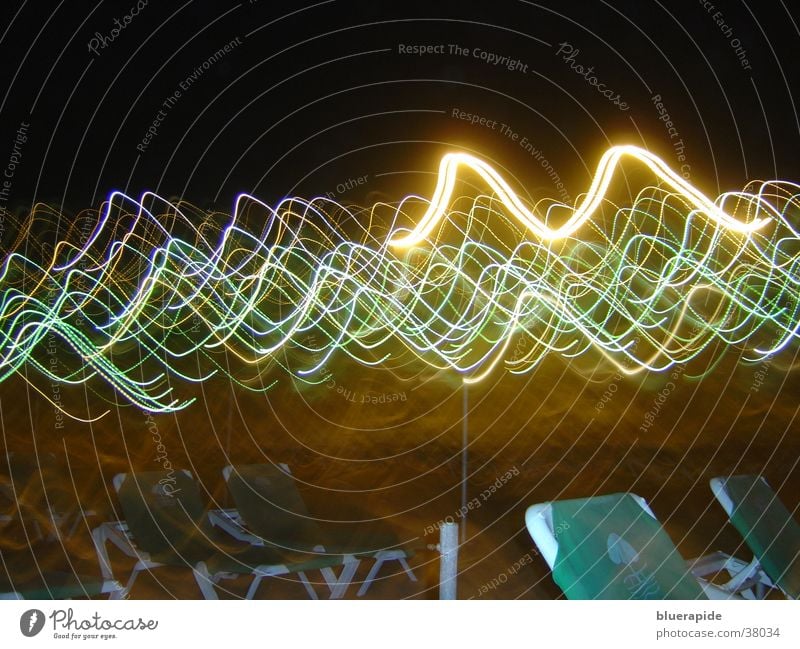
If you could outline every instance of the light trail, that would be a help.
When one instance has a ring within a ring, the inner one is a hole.
[[[750,232],[760,229],[770,221],[769,216],[744,223],[733,218],[666,165],[658,156],[633,145],[613,146],[602,156],[591,185],[580,205],[576,207],[567,222],[555,229],[550,228],[526,207],[502,177],[486,162],[469,154],[459,152],[449,153],[443,156],[439,168],[437,184],[429,208],[411,232],[393,240],[392,244],[398,247],[408,247],[422,242],[442,219],[446,218],[448,208],[452,204],[459,167],[464,166],[477,173],[489,186],[512,215],[538,238],[544,240],[560,239],[572,235],[588,220],[592,218],[604,199],[615,172],[623,157],[628,156],[645,165],[673,191],[681,193],[689,202],[692,207],[715,221],[736,232]]]
[[[787,182],[752,183],[743,191],[725,193],[713,201],[674,172],[655,155],[628,145],[606,151],[586,194],[558,227],[549,227],[535,204],[530,208],[489,164],[472,156],[453,152],[442,158],[435,190],[419,220],[403,212],[411,202],[347,208],[327,199],[286,199],[273,208],[246,194],[237,197],[233,216],[206,213],[184,202],[171,203],[149,192],[137,200],[115,191],[99,212],[68,219],[41,205],[22,223],[0,274],[0,380],[24,376],[44,398],[60,385],[58,407],[68,408],[68,389],[87,384],[100,398],[113,399],[108,387],[130,402],[153,413],[185,409],[194,399],[188,386],[223,374],[243,389],[266,390],[287,373],[309,384],[323,383],[335,358],[347,356],[368,367],[448,369],[474,384],[504,366],[513,373],[527,372],[551,354],[571,358],[587,355],[629,374],[663,371],[707,353],[718,356],[731,346],[744,351],[745,361],[758,362],[798,340],[800,237],[792,225],[800,215],[800,186]],[[644,188],[623,206],[609,200],[623,156],[652,174],[657,184]],[[475,172],[486,183],[486,193],[459,193],[459,171]]]

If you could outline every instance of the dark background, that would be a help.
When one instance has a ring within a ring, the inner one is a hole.
[[[352,176],[368,174],[373,192],[427,192],[416,176],[373,178],[378,172],[433,169],[443,149],[456,145],[481,151],[509,169],[528,187],[546,183],[525,151],[499,134],[452,119],[449,113],[455,107],[507,123],[538,146],[576,195],[587,181],[600,153],[611,143],[634,142],[670,157],[669,140],[650,98],[660,93],[684,142],[695,182],[709,192],[742,187],[747,179],[797,176],[798,116],[792,91],[796,86],[797,17],[782,3],[721,2],[711,14],[700,2],[356,2],[334,1],[315,4],[268,2],[150,2],[97,57],[86,49],[96,31],[106,35],[131,8],[126,2],[27,4],[15,12],[10,2],[3,5],[2,142],[12,143],[19,120],[31,122],[30,138],[14,182],[12,203],[23,208],[40,199],[75,211],[96,205],[114,188],[136,195],[145,189],[228,210],[237,191],[249,191],[270,202],[289,194],[316,195]],[[170,112],[144,155],[135,150],[163,102],[196,67],[237,35],[243,43],[205,72]],[[441,44],[478,48],[520,60],[528,66],[527,74],[489,65],[471,56],[398,54],[398,44]],[[575,61],[595,68],[595,74],[629,104],[630,111],[619,111],[556,56],[557,45],[565,40],[581,50]],[[712,17],[719,10],[746,51],[752,70],[744,70],[732,46]]]

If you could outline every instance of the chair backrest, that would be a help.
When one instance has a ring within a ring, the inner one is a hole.
[[[133,534],[138,547],[151,555],[178,554],[190,561],[206,557],[208,553],[208,537],[213,533],[207,519],[199,490],[189,471],[180,470],[166,472],[162,471],[119,474],[113,480],[129,531]]]
[[[711,482],[712,490],[728,514],[732,523],[756,556],[763,569],[776,585],[782,589],[786,595],[795,599],[800,598],[800,526],[763,477],[752,475],[741,475],[725,478],[714,478]]]
[[[307,507],[288,468],[269,464],[227,466],[223,473],[238,510],[250,530],[265,541],[283,545],[292,543],[296,546],[313,545],[320,543],[318,527],[310,517]]]
[[[620,493],[581,499],[558,501],[530,508],[526,519],[529,531],[551,567],[554,579],[569,599],[706,599],[703,591],[669,537],[641,498],[632,494]]]

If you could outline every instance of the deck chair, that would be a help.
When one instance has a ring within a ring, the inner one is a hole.
[[[81,508],[69,486],[69,477],[66,467],[51,452],[37,457],[9,452],[0,465],[0,469],[9,471],[7,475],[0,475],[0,528],[16,521],[29,527],[31,538],[53,540],[71,538],[87,519],[97,515],[94,510]]]
[[[740,475],[731,477],[717,477],[710,481],[711,490],[728,515],[731,522],[744,539],[755,556],[749,568],[754,569],[760,567],[768,577],[767,585],[777,587],[790,599],[800,599],[800,526],[763,477],[752,475]]]
[[[216,586],[221,579],[245,575],[253,576],[245,598],[252,599],[264,578],[296,573],[311,598],[318,599],[317,594],[305,572],[313,570],[324,570],[323,576],[333,598],[341,597],[358,564],[353,556],[294,552],[274,547],[255,547],[235,542],[228,536],[217,532],[211,524],[203,506],[199,490],[190,472],[183,471],[149,472],[116,475],[113,482],[126,520],[102,524],[93,531],[93,538],[102,573],[106,579],[114,579],[107,547],[109,541],[130,558],[137,559],[120,597],[127,595],[140,572],[167,565],[190,568],[205,599],[217,599]],[[342,574],[337,576],[326,569],[342,565]]]
[[[50,599],[57,600],[100,596],[107,595],[112,599],[124,588],[115,580],[101,579],[64,572],[45,572],[34,578],[27,579],[17,582],[0,578],[0,600],[19,599]]]
[[[342,538],[342,534],[314,520],[311,516],[287,465],[257,464],[224,467],[223,475],[236,505],[236,509],[218,510],[212,514],[212,522],[236,538],[258,546],[275,546],[300,551],[318,547],[328,552],[352,555],[359,559],[368,559],[374,562],[356,595],[363,596],[375,579],[383,563],[396,560],[412,582],[418,581],[407,561],[415,553],[409,545],[404,545],[387,529],[374,526],[361,526],[362,538]]]
[[[638,599],[726,599],[738,597],[711,584],[697,579],[645,501],[640,497],[627,492],[581,499],[557,501],[530,506],[526,512],[526,526],[541,554],[551,569],[554,580],[569,599],[610,599],[615,600]]]

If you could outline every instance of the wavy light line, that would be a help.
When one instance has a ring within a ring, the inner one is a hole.
[[[549,228],[489,164],[466,154],[449,153],[441,161],[436,189],[424,215],[408,230],[407,203],[348,209],[328,199],[286,199],[273,208],[244,193],[237,198],[233,217],[202,212],[184,202],[173,204],[149,192],[137,200],[115,191],[99,212],[66,219],[45,206],[37,206],[23,224],[0,273],[0,380],[22,375],[59,409],[68,409],[70,388],[86,385],[108,400],[107,386],[146,411],[167,412],[186,407],[194,399],[174,392],[222,373],[244,389],[265,390],[274,384],[276,368],[312,385],[327,380],[334,357],[346,355],[366,366],[381,365],[404,375],[423,367],[455,370],[470,384],[483,379],[502,363],[514,374],[530,370],[552,353],[572,359],[590,353],[626,374],[664,370],[707,353],[711,363],[732,345],[744,351],[744,359],[757,362],[797,340],[800,320],[800,237],[791,222],[800,215],[800,186],[786,182],[755,183],[711,201],[651,153],[627,145],[605,152],[587,193],[561,226]],[[627,205],[617,206],[607,198],[623,155],[654,173],[660,185],[643,188]],[[459,195],[458,172],[463,168],[479,174],[492,194]]]
[[[392,244],[398,247],[413,246],[423,241],[441,220],[447,216],[447,211],[454,198],[454,191],[459,166],[466,166],[478,174],[488,184],[511,214],[516,218],[536,236],[545,240],[553,240],[571,236],[588,220],[592,218],[604,199],[617,167],[624,156],[629,156],[646,165],[656,176],[673,190],[683,194],[694,208],[733,231],[745,233],[760,229],[770,221],[769,217],[744,223],[733,218],[671,169],[657,156],[634,145],[621,145],[612,147],[602,156],[591,185],[580,205],[574,209],[573,215],[560,227],[552,229],[527,208],[498,172],[487,163],[469,154],[459,152],[445,154],[440,163],[437,183],[430,206],[418,223],[409,234],[393,239]]]

